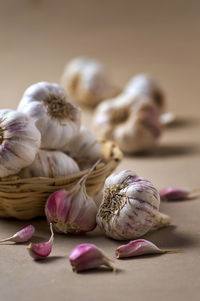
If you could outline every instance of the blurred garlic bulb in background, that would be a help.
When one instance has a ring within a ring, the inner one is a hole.
[[[0,110],[0,177],[5,177],[14,174],[18,173],[22,168],[31,164],[35,158],[36,153],[37,153],[40,146],[41,138],[40,133],[36,127],[34,121],[28,116],[23,113],[7,109],[2,109],[4,110]]]
[[[97,223],[107,236],[119,240],[133,239],[140,237],[149,231],[156,223],[158,221],[160,200],[159,193],[155,187],[148,181],[139,177],[130,170],[125,170],[118,173],[114,173],[107,178],[105,182],[103,194],[103,200],[99,208],[97,215]],[[164,224],[160,224],[160,226],[165,226]],[[167,221],[165,225],[169,225]],[[156,228],[160,228],[158,224]]]
[[[73,136],[75,137],[63,148],[63,151],[68,153],[70,157],[74,158],[74,159],[78,164],[81,169],[85,169],[91,167],[92,167],[93,164],[99,160],[103,160],[104,156],[100,143],[96,140],[92,133],[85,127],[81,126],[80,130],[77,136]]]
[[[110,139],[116,141],[123,152],[127,153],[135,153],[147,151],[151,150],[155,147],[162,132],[162,126],[160,120],[160,115],[158,110],[156,106],[146,98],[135,103],[132,102],[132,96],[126,97],[124,94],[123,97],[118,96],[116,100],[111,102],[107,101],[104,102],[97,107],[96,113],[94,117],[94,124],[96,128],[97,134],[100,139]]]
[[[80,109],[72,103],[70,99],[68,99],[65,92],[63,88],[58,85],[54,83],[43,82],[39,82],[30,86],[24,93],[22,98],[18,107],[18,111],[23,112],[32,117],[35,121],[37,127],[41,133],[41,148],[48,149],[61,149],[65,144],[68,141],[78,132],[80,125]]]
[[[19,176],[23,178],[40,177],[50,177],[63,176],[67,176],[71,175],[80,171],[80,170],[76,162],[71,158],[65,154],[59,151],[51,151],[39,150],[39,151],[36,156],[34,162],[29,166],[21,170],[19,174]]]
[[[85,57],[77,57],[79,58],[72,59],[66,66],[63,74],[61,80],[61,85],[65,88],[67,93],[76,103],[92,107],[96,106],[100,102],[104,99],[116,96],[120,92],[119,89],[112,84],[109,78],[106,70],[104,66],[99,62],[95,60]]]
[[[158,108],[160,112],[164,112],[165,102],[164,93],[159,85],[153,78],[148,75],[144,74],[139,74],[130,79],[123,92],[126,94],[129,94],[137,96],[144,96],[148,97],[149,100],[154,102],[154,103]]]

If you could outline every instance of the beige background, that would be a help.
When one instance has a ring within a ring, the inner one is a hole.
[[[118,169],[132,168],[140,175],[149,179],[159,188],[167,186],[199,187],[200,169],[199,115],[200,105],[199,93],[200,63],[199,57],[200,49],[200,2],[179,0],[165,1],[121,1],[113,0],[47,1],[34,0],[30,1],[0,0],[0,108],[16,108],[24,89],[32,83],[43,80],[58,81],[65,63],[72,57],[84,54],[98,59],[107,65],[116,83],[123,86],[134,74],[147,71],[160,81],[167,95],[169,109],[177,114],[180,121],[178,125],[165,131],[159,149],[149,157],[126,157]],[[200,280],[200,199],[190,201],[162,204],[161,209],[172,217],[172,226],[145,237],[165,248],[180,248],[184,250],[184,254],[170,254],[115,262],[120,271],[116,274],[108,271],[89,272],[84,274],[73,274],[67,259],[71,249],[79,243],[91,242],[102,248],[112,259],[114,248],[121,243],[104,238],[99,230],[84,236],[71,237],[56,235],[54,248],[49,261],[36,263],[29,258],[24,245],[10,246],[0,246],[0,300],[95,300],[186,300],[190,299],[199,300]],[[2,238],[14,233],[27,223],[13,220],[0,220],[0,234]],[[42,241],[48,238],[49,232],[45,220],[30,221],[37,227],[37,236],[35,241]],[[84,111],[83,116],[83,123],[91,127],[92,113]]]

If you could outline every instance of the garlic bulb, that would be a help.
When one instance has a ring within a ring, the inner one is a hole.
[[[155,227],[155,222],[159,213],[160,198],[157,190],[150,182],[139,177],[129,169],[121,172],[112,174],[106,180],[103,195],[103,200],[99,208],[97,216],[97,223],[107,236],[119,240],[133,239],[140,237],[149,231],[153,227]]]
[[[0,177],[5,177],[14,174],[18,173],[23,167],[30,165],[33,161],[38,150],[40,146],[41,136],[32,119],[23,113],[7,109],[3,109],[5,110],[0,110]]]
[[[74,137],[63,149],[63,151],[68,153],[70,157],[74,158],[74,159],[78,164],[81,169],[85,169],[93,166],[93,164],[99,160],[103,160],[104,156],[101,147],[100,143],[96,140],[92,133],[85,127],[81,126],[80,130],[77,136]]]
[[[149,100],[154,102],[154,103],[158,108],[161,112],[164,111],[165,101],[164,94],[159,85],[155,80],[148,75],[144,74],[139,74],[131,79],[126,86],[124,90],[124,93],[134,95],[142,96],[146,96],[150,99]]]
[[[45,208],[45,213],[47,218],[49,222],[53,224],[54,229],[59,232],[66,233],[79,233],[92,231],[96,226],[96,220],[97,208],[92,198],[87,194],[86,190],[85,181],[86,179],[85,176],[77,183],[77,185],[70,190],[60,190],[53,193],[48,199]]]
[[[23,112],[32,117],[35,121],[38,128],[41,133],[42,139],[41,144],[41,148],[48,149],[61,149],[73,136],[77,134],[80,126],[80,112],[79,108],[74,105],[71,100],[67,98],[66,94],[63,88],[58,85],[54,83],[43,82],[39,82],[29,87],[25,92],[22,98],[18,107],[18,111]]]
[[[121,149],[123,151],[127,153],[134,153],[148,151],[155,147],[162,132],[162,126],[160,120],[159,112],[154,104],[144,97],[140,102],[132,103],[132,95],[127,98],[124,94],[122,99],[122,96],[120,96],[114,101],[110,102],[108,101],[103,103],[97,108],[96,113],[94,119],[94,123],[96,128],[97,134],[100,139],[110,139],[116,141]],[[126,102],[123,100],[126,99]]]
[[[21,170],[19,174],[19,176],[23,178],[38,177],[47,177],[66,176],[71,175],[80,171],[80,170],[76,162],[71,158],[65,154],[59,151],[51,151],[39,150],[39,151],[36,156],[34,162],[29,166]]]
[[[75,101],[80,104],[88,106],[94,106],[104,99],[115,96],[119,93],[119,89],[113,86],[103,65],[97,61],[89,58],[83,57],[78,57],[69,62],[66,66],[62,77],[61,82],[62,86],[66,89],[68,95]]]

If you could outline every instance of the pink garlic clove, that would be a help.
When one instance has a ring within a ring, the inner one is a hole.
[[[157,247],[156,245],[149,241],[144,239],[138,239],[133,241],[132,241],[125,245],[123,245],[119,247],[115,250],[115,254],[117,259],[123,258],[134,257],[147,254],[157,254],[170,253],[174,253],[181,252],[181,250],[164,250]]]
[[[11,237],[1,240],[0,239],[0,243],[7,242],[8,242],[23,243],[29,241],[32,237],[35,232],[35,230],[34,226],[30,225],[27,226],[19,231]]]
[[[51,236],[48,242],[35,244],[31,243],[29,245],[27,248],[28,251],[30,255],[33,259],[37,260],[46,259],[44,258],[48,257],[52,250],[53,241],[54,239],[54,235],[53,230],[51,222],[50,224]]]
[[[191,199],[196,197],[200,194],[199,190],[195,189],[195,190],[184,189],[182,188],[168,187],[170,188],[165,188],[160,191],[160,196],[163,202],[164,201],[171,201],[182,200],[186,200]]]
[[[69,258],[72,268],[74,272],[80,272],[100,267],[101,266],[106,266],[116,272],[116,268],[111,264],[111,260],[105,256],[101,250],[94,245],[92,244],[82,244],[77,246],[71,251]]]

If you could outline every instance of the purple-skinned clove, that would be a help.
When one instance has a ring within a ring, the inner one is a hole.
[[[168,187],[170,188],[165,188],[160,191],[160,196],[162,201],[171,201],[186,200],[195,198],[199,196],[200,194],[200,190],[196,189],[190,190],[191,189],[187,189],[172,187]]]
[[[7,242],[24,243],[30,240],[34,234],[35,233],[35,229],[34,226],[30,225],[27,226],[16,233],[12,236],[8,238],[1,240],[0,239],[0,243]]]
[[[54,236],[52,224],[50,223],[51,236],[48,242],[40,243],[36,244],[30,243],[27,248],[28,251],[30,256],[34,259],[37,260],[41,260],[47,258],[50,254],[51,253],[53,244]]]
[[[116,258],[119,259],[123,258],[136,257],[142,255],[153,254],[157,254],[172,253],[183,252],[180,250],[166,250],[158,248],[156,245],[149,241],[144,239],[139,239],[132,241],[127,244],[119,246],[115,251]]]
[[[111,264],[111,260],[104,255],[101,249],[97,248],[94,244],[83,244],[76,246],[71,252],[69,258],[70,263],[74,272],[80,272],[92,269],[98,268],[102,266],[105,266],[114,271],[116,271],[116,268]]]

